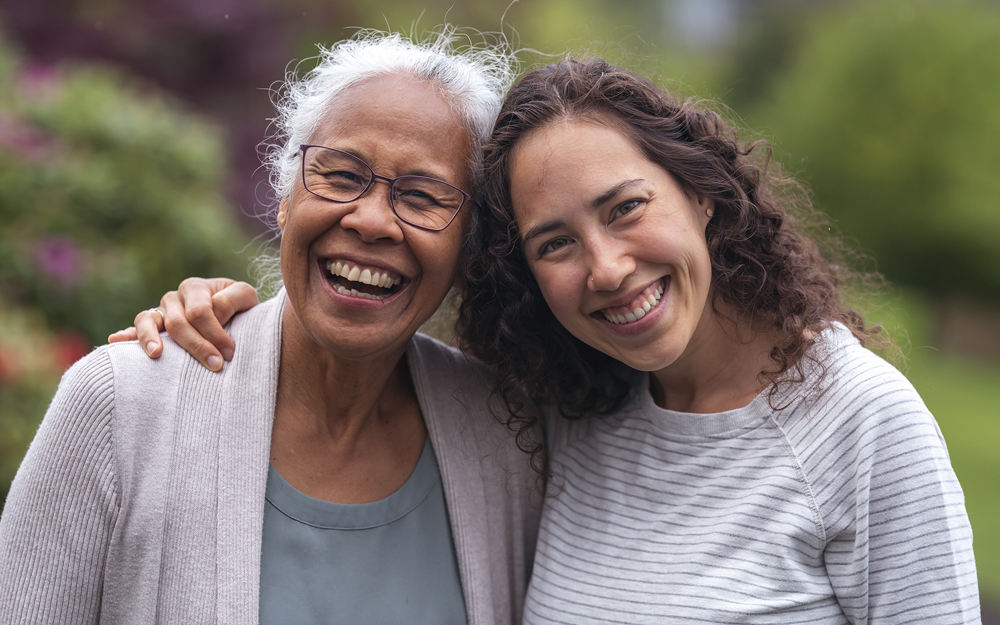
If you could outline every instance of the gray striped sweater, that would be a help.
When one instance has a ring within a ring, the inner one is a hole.
[[[615,415],[577,420],[549,419],[549,449],[555,475],[543,513],[535,565],[526,603],[525,624],[560,623],[978,623],[980,618],[972,536],[963,498],[937,424],[907,380],[890,365],[866,350],[843,328],[824,333],[816,351],[828,368],[820,392],[802,393],[816,385],[818,370],[811,370],[805,382],[770,404],[765,393],[742,409],[716,414],[688,414],[659,409],[651,400],[643,374],[627,407]]]

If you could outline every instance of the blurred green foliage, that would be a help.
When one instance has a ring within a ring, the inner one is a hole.
[[[43,67],[21,63],[9,49],[0,49],[0,442],[0,490],[5,490],[36,428],[62,371],[93,345],[104,343],[110,332],[129,326],[137,312],[158,302],[161,295],[189,275],[246,276],[247,257],[240,252],[248,243],[220,189],[228,163],[216,129],[147,85],[135,83],[112,69],[96,66]]]
[[[890,279],[941,294],[965,293],[1000,301],[1000,153],[995,142],[1000,135],[1000,6],[983,2],[848,2],[793,22],[779,21],[743,53],[771,57],[773,74],[755,72],[760,85],[741,85],[737,92],[747,124],[775,138],[777,158],[810,182],[817,205],[877,260],[877,268]],[[775,42],[785,41],[786,51],[775,51]]]

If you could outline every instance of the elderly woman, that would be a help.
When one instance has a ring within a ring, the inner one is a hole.
[[[0,621],[5,623],[164,622],[189,623],[512,623],[519,622],[537,528],[534,475],[504,429],[486,415],[481,370],[457,352],[416,332],[452,288],[472,213],[471,172],[496,115],[510,70],[501,54],[488,50],[460,55],[450,49],[447,36],[420,46],[393,36],[366,33],[323,52],[319,65],[302,80],[288,85],[278,114],[284,140],[271,157],[281,233],[280,267],[284,290],[279,296],[235,320],[229,329],[240,348],[222,375],[211,374],[169,340],[156,362],[126,343],[98,349],[68,371],[12,486],[0,526]]]
[[[790,219],[776,175],[757,165],[728,124],[708,110],[680,101],[643,79],[597,60],[584,63],[567,61],[531,72],[508,94],[484,156],[484,187],[478,246],[464,288],[458,329],[466,347],[489,364],[511,428],[530,434],[539,421],[545,424],[550,483],[525,610],[525,623],[976,623],[980,618],[970,524],[939,428],[912,386],[895,369],[866,348],[885,340],[839,300],[840,273]],[[534,402],[519,399],[526,389]]]

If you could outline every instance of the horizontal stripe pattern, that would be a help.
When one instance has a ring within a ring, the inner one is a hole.
[[[785,392],[795,400],[782,410],[772,410],[765,395],[741,409],[713,415],[692,415],[663,410],[652,404],[643,375],[630,405],[615,415],[577,420],[549,419],[549,447],[554,475],[544,507],[536,559],[525,610],[525,624],[562,623],[979,623],[978,593],[971,534],[961,489],[952,470],[939,428],[912,387],[895,369],[862,347],[842,328],[826,332],[815,351],[827,368],[821,392],[802,393],[820,383],[814,370],[800,387]]]

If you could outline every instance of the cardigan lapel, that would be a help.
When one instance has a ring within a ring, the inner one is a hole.
[[[285,298],[283,290],[275,298],[235,318],[230,329],[237,346],[233,360],[227,365],[228,375],[224,391],[226,408],[220,426],[218,484],[217,562],[218,568],[218,623],[231,624],[258,623],[262,528],[270,445],[281,351],[281,322]]]
[[[465,408],[454,397],[457,390],[440,383],[433,386],[427,376],[436,371],[438,382],[454,377],[437,362],[433,351],[420,349],[421,336],[417,336],[411,342],[407,354],[410,372],[429,436],[437,458],[451,525],[451,530],[460,572],[469,625],[495,625],[492,589],[487,548],[489,537],[488,533],[487,504],[483,481],[469,476],[480,476],[482,453],[474,437],[468,435],[468,424],[464,422]]]

